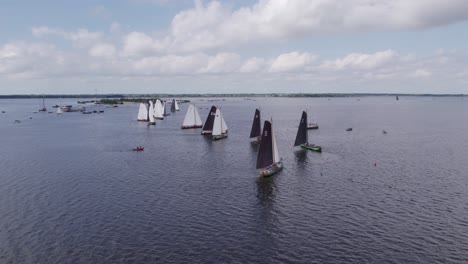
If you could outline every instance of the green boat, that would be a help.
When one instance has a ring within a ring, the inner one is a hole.
[[[299,146],[305,149],[312,150],[310,151],[322,152],[322,148],[319,146],[317,146],[313,144],[302,144]]]
[[[305,149],[311,150],[312,151],[321,152],[322,150],[321,146],[320,146],[313,144],[308,143],[307,121],[307,112],[303,111],[299,125],[294,146],[299,146]]]
[[[264,168],[264,169],[260,171],[260,175],[264,177],[268,177],[271,176],[279,171],[283,168],[283,164],[282,161],[280,161],[276,163],[269,166],[270,167]]]

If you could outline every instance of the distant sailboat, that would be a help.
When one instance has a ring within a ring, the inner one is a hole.
[[[154,117],[154,106],[152,101],[150,99],[149,104],[148,117],[149,121],[148,125],[156,125],[156,123]]]
[[[314,151],[321,152],[321,147],[314,144],[309,144],[308,142],[307,121],[307,112],[303,111],[299,125],[298,130],[295,141],[294,146],[299,146],[299,145],[303,148],[308,149]]]
[[[56,110],[57,115],[61,115],[63,112],[61,108],[59,107],[57,107],[57,112]]]
[[[138,114],[137,120],[140,121],[148,121],[148,110],[145,104],[144,103],[140,103]]]
[[[163,120],[164,119],[163,112],[163,107],[161,102],[158,98],[155,103],[154,110],[154,118],[159,120]]]
[[[179,111],[179,107],[176,99],[173,99],[172,101],[171,108],[171,112]]]
[[[167,109],[166,102],[163,102],[162,107],[163,111],[162,109],[162,114],[163,116],[167,116],[170,115]]]
[[[217,109],[216,106],[212,106],[204,124],[201,134],[204,135],[211,135],[213,130],[214,118],[215,118],[216,110]]]
[[[212,134],[213,138],[213,140],[217,140],[228,137],[227,136],[227,126],[223,117],[222,113],[218,107],[216,110],[214,121]]]
[[[46,112],[47,110],[47,109],[45,105],[45,98],[43,93],[42,97],[42,101],[40,109],[38,111],[42,112]]]
[[[257,160],[256,168],[261,170],[260,175],[265,177],[270,176],[281,170],[283,166],[281,159],[279,156],[272,124],[270,121],[265,121],[264,124],[258,153]]]
[[[260,110],[256,108],[251,129],[250,136],[251,139],[254,138],[258,141],[261,137],[261,121]]]
[[[182,125],[182,129],[199,128],[203,127],[202,126],[202,121],[196,107],[194,105],[190,104],[187,111],[185,118]]]

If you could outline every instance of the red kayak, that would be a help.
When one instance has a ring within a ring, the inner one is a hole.
[[[131,149],[134,151],[143,151],[144,149],[144,147],[138,146],[138,147]]]

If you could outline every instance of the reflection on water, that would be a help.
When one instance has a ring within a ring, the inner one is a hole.
[[[259,199],[260,203],[264,205],[269,207],[273,201],[275,194],[275,188],[276,190],[275,181],[275,177],[273,176],[271,177],[259,177],[256,182],[257,186],[257,198]]]

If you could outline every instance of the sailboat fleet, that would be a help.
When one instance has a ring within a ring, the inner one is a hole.
[[[261,176],[266,177],[270,176],[282,170],[283,166],[283,162],[278,150],[273,125],[273,120],[265,120],[262,130],[260,109],[255,109],[250,135],[250,139],[254,141],[259,141],[256,166],[259,171]],[[182,129],[189,129],[202,128],[201,134],[211,136],[213,140],[219,140],[227,137],[228,133],[228,127],[222,113],[220,108],[213,105],[210,109],[204,123],[204,125],[195,105],[190,104],[187,109],[181,128]],[[166,103],[158,99],[155,102],[149,101],[148,104],[140,103],[137,120],[149,122],[149,124],[156,124],[155,119],[164,120],[164,116],[168,115],[166,107]],[[303,110],[298,128],[294,145],[312,151],[321,152],[322,148],[317,145],[309,143],[308,133],[307,112]],[[171,104],[171,112],[179,111],[179,106],[174,98]]]

